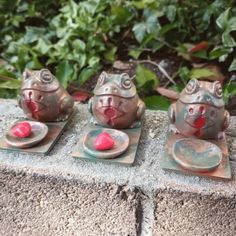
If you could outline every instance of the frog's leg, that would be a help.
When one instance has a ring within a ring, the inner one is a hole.
[[[222,131],[218,133],[217,138],[220,139],[224,139],[225,137],[225,133],[224,131],[229,127],[230,121],[230,115],[228,111],[226,110],[225,109],[224,116],[224,120],[222,128]]]
[[[168,110],[168,115],[170,122],[169,128],[169,132],[176,133],[174,134],[178,134],[180,133],[179,131],[175,126],[175,105],[176,107],[175,103],[171,105]]]
[[[57,119],[55,120],[58,121],[63,121],[67,120],[69,116],[73,110],[74,105],[74,101],[72,97],[67,96],[63,98],[60,103],[60,113],[61,113]]]
[[[93,97],[91,97],[88,103],[88,110],[91,114],[92,115],[89,121],[89,123],[96,125],[98,125],[97,121],[96,120],[93,115],[92,104],[93,106]]]
[[[137,120],[140,120],[144,114],[145,113],[145,109],[146,107],[144,102],[140,99],[139,100],[138,105],[137,116]]]

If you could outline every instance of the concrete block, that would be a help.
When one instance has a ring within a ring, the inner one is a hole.
[[[139,193],[125,187],[119,186],[112,184],[97,184],[99,183],[87,184],[83,183],[78,180],[67,180],[60,178],[54,178],[49,176],[32,174],[26,174],[25,172],[11,171],[1,169],[0,174],[0,235],[8,236],[13,235],[32,235],[36,236],[47,235],[67,236],[72,235],[128,235],[136,235],[139,228],[139,208],[140,200]]]
[[[191,193],[174,191],[164,191],[159,193],[158,193],[155,199],[155,211],[154,215],[155,217],[153,231],[153,236],[184,236],[223,236],[236,236],[236,195],[232,196],[231,198],[221,197],[214,195],[200,195],[195,193]]]
[[[162,170],[160,166],[160,161],[163,154],[168,125],[168,121],[166,112],[147,110],[143,123],[141,139],[134,165],[130,167],[101,163],[89,162],[72,158],[71,154],[80,137],[84,135],[84,126],[88,124],[90,117],[86,105],[77,104],[78,112],[51,152],[46,156],[13,153],[0,150],[0,235],[113,235],[139,235],[143,236],[160,235],[228,235],[236,235],[235,226],[236,167],[235,150],[236,139],[234,135],[228,137],[232,172],[233,178],[228,181],[222,181],[181,174]],[[0,100],[0,136],[4,134],[5,128],[25,114],[17,106],[15,100]],[[231,119],[236,125],[236,116]],[[215,232],[211,233],[215,224]]]

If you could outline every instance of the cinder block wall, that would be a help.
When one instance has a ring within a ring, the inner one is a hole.
[[[70,155],[79,138],[84,133],[84,127],[89,120],[89,116],[84,105],[78,105],[79,113],[73,118],[72,122],[48,156],[41,156],[6,152],[0,150],[0,235],[91,235],[161,235],[190,236],[195,235],[199,236],[206,235],[217,236],[221,235],[236,236],[236,183],[235,176],[236,168],[235,137],[228,136],[233,177],[231,181],[220,181],[192,176],[188,176],[164,171],[160,168],[160,159],[163,153],[168,122],[166,113],[147,111],[143,127],[143,131],[134,167],[125,167],[100,163],[94,163],[73,159]],[[16,102],[11,100],[0,101],[0,132],[3,133],[6,127],[23,115],[22,111],[16,106]],[[236,123],[236,117],[231,120]]]

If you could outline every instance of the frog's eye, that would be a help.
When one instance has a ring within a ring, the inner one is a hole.
[[[188,83],[185,89],[185,90],[187,94],[191,94],[196,93],[199,89],[199,84],[197,80],[195,79],[191,79]]]
[[[44,83],[51,83],[53,81],[53,77],[49,70],[45,69],[42,69],[40,72],[40,80]]]
[[[122,87],[126,89],[130,89],[132,85],[131,79],[127,73],[125,73],[121,75],[121,83]]]
[[[23,79],[25,79],[25,80],[29,78],[31,75],[31,73],[29,69],[25,69],[25,71],[23,73]]]
[[[221,84],[219,81],[217,81],[213,83],[213,92],[216,97],[221,98],[222,98],[223,94],[223,92]]]
[[[101,86],[106,82],[107,76],[108,76],[106,72],[103,71],[99,77],[97,83],[97,85]]]

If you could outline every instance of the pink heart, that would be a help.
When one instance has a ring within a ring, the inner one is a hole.
[[[31,133],[31,129],[32,131],[31,125],[27,122],[21,122],[17,124],[11,129],[11,133],[16,136],[21,138],[25,138],[28,137]]]
[[[95,141],[95,144],[94,145],[96,150],[100,150],[100,151],[104,150],[108,150],[113,148],[114,144],[114,140],[112,138],[109,133],[105,132],[101,132],[103,133],[100,133],[97,137]]]

